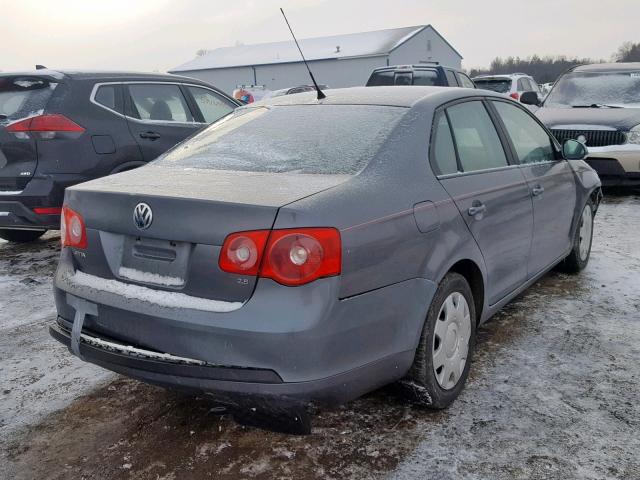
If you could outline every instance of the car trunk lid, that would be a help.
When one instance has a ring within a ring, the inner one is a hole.
[[[88,230],[89,246],[85,255],[76,255],[77,267],[85,273],[168,291],[177,291],[196,297],[235,302],[245,302],[252,294],[256,278],[225,273],[217,266],[223,240],[231,233],[249,230],[271,229],[281,206],[335,186],[347,180],[349,175],[304,175],[169,168],[151,165],[143,168],[75,186],[67,190],[66,203],[83,217]],[[140,228],[134,220],[134,211],[139,204],[147,205],[151,211],[150,223]]]

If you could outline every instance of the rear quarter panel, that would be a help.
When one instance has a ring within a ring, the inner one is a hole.
[[[125,118],[89,101],[95,83],[101,83],[101,80],[74,80],[66,83],[59,93],[56,88],[56,94],[47,109],[47,113],[61,113],[83,127],[86,131],[76,140],[42,140],[38,142],[38,152],[39,156],[38,171],[42,174],[85,174],[85,181],[107,175],[118,166],[127,162],[140,162],[142,158],[139,148],[130,133]],[[101,137],[101,144],[113,143],[113,152],[98,154],[94,146],[94,137]]]
[[[431,171],[428,161],[428,149],[433,107],[413,107],[404,117],[366,169],[346,183],[281,208],[273,228],[288,228],[304,226],[332,226],[340,229],[343,247],[342,272],[339,298],[346,298],[411,279],[422,278],[438,282],[455,262],[462,259],[472,259],[484,271],[481,255],[454,203]]]

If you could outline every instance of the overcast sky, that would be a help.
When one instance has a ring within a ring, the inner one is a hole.
[[[32,69],[37,62],[51,68],[118,69],[145,71],[164,71],[192,59],[197,49],[284,40],[290,37],[277,8],[283,6],[299,38],[356,32],[431,23],[464,57],[463,67],[487,66],[495,56],[520,56],[553,54],[608,59],[624,41],[640,42],[640,0],[387,0],[86,0],[0,0],[0,71]]]

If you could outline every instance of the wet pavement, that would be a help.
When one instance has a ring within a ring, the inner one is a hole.
[[[206,399],[183,396],[122,377],[77,360],[48,336],[47,325],[54,317],[51,288],[59,238],[51,234],[33,245],[15,247],[0,242],[0,478],[66,479],[71,478],[201,479],[276,478],[359,478],[518,479],[600,478],[640,479],[640,196],[607,197],[597,215],[591,263],[577,277],[551,272],[479,330],[478,344],[468,384],[461,396],[447,411],[433,412],[406,403],[388,387],[332,411],[322,411],[314,417],[312,435],[296,436],[240,426]]]

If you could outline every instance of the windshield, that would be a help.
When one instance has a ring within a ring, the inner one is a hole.
[[[281,173],[280,172],[315,174],[355,174],[362,170],[377,151],[406,109],[398,107],[339,105],[297,105],[287,106],[241,108],[160,157],[156,162],[160,165],[207,169]]]
[[[578,107],[604,107],[611,106],[640,108],[640,71],[636,72],[575,72],[564,75],[549,94],[545,103],[545,107],[565,108]]]
[[[41,78],[27,77],[0,77],[0,123],[6,123],[38,114],[42,113],[57,84]]]
[[[500,93],[506,93],[510,91],[511,87],[511,79],[485,79],[477,78],[473,80],[477,88],[482,89],[488,90]]]

